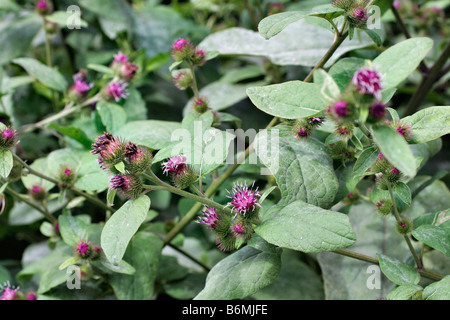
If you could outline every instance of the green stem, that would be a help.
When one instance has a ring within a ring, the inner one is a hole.
[[[192,76],[192,89],[194,93],[194,95],[196,99],[200,99],[200,96],[197,83],[195,74],[195,70],[194,66],[192,62],[188,61],[189,68]]]
[[[58,113],[51,116],[38,122],[33,124],[28,124],[21,127],[17,130],[19,134],[20,134],[32,131],[54,121],[58,120],[67,116],[80,110],[84,107],[89,105],[100,100],[99,96],[95,96],[78,105],[72,107],[66,108],[62,110]]]
[[[368,262],[370,263],[379,265],[379,263],[378,259],[373,257],[358,253],[345,249],[340,249],[332,252],[362,261]],[[429,279],[437,281],[439,281],[444,277],[441,275],[430,271],[418,269],[420,270],[417,271],[423,276]]]
[[[42,213],[46,219],[52,223],[54,223],[58,220],[48,212],[48,210],[42,208],[26,197],[19,193],[18,193],[8,186],[4,190],[12,196],[15,197],[23,202],[27,204],[31,207]]]
[[[411,253],[413,257],[417,267],[419,270],[423,269],[423,265],[416,252],[408,236],[409,235],[403,235],[404,238]],[[394,196],[393,194],[392,187],[389,183],[388,188],[391,200],[393,204],[393,212],[396,219],[398,223],[401,221],[401,217],[398,211]]]

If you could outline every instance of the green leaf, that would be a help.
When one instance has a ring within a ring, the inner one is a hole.
[[[289,119],[294,119],[311,116],[316,114],[324,109],[325,105],[321,99],[320,88],[317,84],[308,83],[300,81],[289,81],[284,83],[258,87],[247,88],[247,94],[255,106],[264,112],[271,115]]]
[[[6,178],[8,177],[13,167],[13,157],[11,151],[7,150],[0,150],[0,176]]]
[[[72,246],[76,245],[80,240],[88,240],[87,231],[86,233],[87,224],[79,218],[72,216],[60,215],[58,218],[60,229],[61,236],[63,240],[67,245]]]
[[[382,45],[382,41],[380,35],[376,32],[373,30],[365,28],[366,29],[362,29],[365,33],[369,35],[369,36],[377,46],[381,46]]]
[[[372,134],[376,144],[379,148],[381,152],[391,164],[400,170],[401,172],[410,177],[414,177],[416,173],[416,162],[409,146],[403,137],[390,127],[388,126],[380,126],[372,129]]]
[[[114,73],[114,71],[110,68],[106,66],[97,64],[88,64],[87,67],[89,69],[102,73],[109,75],[113,75]]]
[[[366,60],[359,58],[351,57],[349,58],[344,58],[339,60],[332,66],[328,72],[333,78],[339,87],[342,93],[344,92],[348,84],[353,77],[354,73],[366,64]]]
[[[392,291],[386,296],[387,300],[410,300],[416,296],[417,294],[421,293],[423,289],[420,285],[407,283],[409,284],[405,284],[401,285]]]
[[[330,104],[334,102],[339,97],[340,93],[340,88],[331,76],[327,72],[322,69],[319,69],[314,72],[314,82],[320,84],[321,88],[320,89],[321,96],[325,104]]]
[[[230,255],[216,264],[209,272],[206,281],[205,287],[195,298],[195,300],[221,300],[242,299],[251,295],[274,281],[280,273],[281,267],[281,254],[280,250],[274,253],[263,252],[252,247],[246,246]]]
[[[400,85],[416,68],[433,46],[433,39],[422,37],[416,37],[405,40],[391,47],[384,51],[376,58],[372,61],[375,67],[383,76],[383,90],[396,87]]]
[[[100,263],[109,270],[114,272],[117,273],[129,275],[134,275],[136,271],[135,268],[128,263],[124,260],[121,260],[119,264],[115,265],[111,264],[108,260],[104,260],[100,262]]]
[[[51,22],[56,23],[62,27],[67,27],[68,23],[73,15],[73,13],[69,11],[54,11],[54,12],[48,15],[46,15],[45,19]],[[80,19],[76,21],[79,22],[79,26],[85,28],[88,26],[87,22],[81,19]]]
[[[275,245],[292,249],[304,252],[312,252],[331,251],[350,246],[355,242],[356,236],[351,227],[348,217],[342,213],[326,210],[316,206],[298,200],[289,204],[276,213],[264,220],[261,224],[256,227],[255,232],[268,242]]]
[[[48,127],[57,131],[60,133],[73,139],[81,144],[86,148],[91,148],[92,142],[88,137],[84,131],[79,128],[74,127],[70,126],[65,126],[65,127],[57,125],[53,123],[48,126]]]
[[[381,254],[377,254],[379,262],[380,267],[382,271],[387,278],[393,282],[398,285],[409,284],[418,284],[420,280],[420,275],[417,270],[413,267],[395,259]]]
[[[0,43],[4,44],[2,47],[2,53],[0,56],[0,65],[10,62],[13,59],[25,55],[30,47],[34,38],[42,27],[42,19],[36,15],[29,15],[24,18],[17,17],[9,23],[4,22],[7,20],[2,20],[2,24],[0,26]]]
[[[426,287],[423,291],[422,295],[423,299],[428,300],[449,300],[450,298],[450,289],[449,291],[450,283],[450,275],[447,275],[441,280],[437,282],[431,284]]]
[[[414,224],[415,228],[417,228],[422,225],[425,225],[440,226],[444,228],[450,228],[450,209],[445,209],[447,210],[439,211],[439,212],[422,215],[414,219]]]
[[[59,270],[63,270],[70,266],[75,264],[79,262],[79,258],[77,257],[70,257],[61,264],[58,268]]]
[[[66,90],[68,85],[66,79],[57,70],[47,66],[36,60],[31,58],[18,58],[13,60],[13,62],[23,67],[30,75],[36,79],[45,86],[58,91],[63,92]]]
[[[110,219],[106,222],[101,235],[101,245],[107,258],[112,264],[117,265],[120,263],[129,243],[131,239],[147,216],[148,211],[150,207],[150,199],[144,195],[136,199],[130,199],[119,209],[114,213]]]
[[[377,149],[374,147],[368,147],[360,154],[353,168],[353,174],[356,175],[361,175],[365,173],[372,165],[378,157],[379,153]]]
[[[441,226],[425,225],[421,225],[416,229],[412,231],[412,234],[415,238],[429,246],[444,253],[448,257],[450,257],[450,228],[446,228]]]
[[[99,114],[103,124],[105,125],[107,131],[113,133],[120,129],[126,122],[127,116],[125,110],[120,106],[114,103],[98,102],[96,105],[96,109]]]
[[[311,24],[304,20],[300,20],[289,25],[282,32],[268,40],[265,39],[257,32],[242,28],[231,28],[210,34],[198,45],[208,52],[210,50],[219,52],[222,55],[245,55],[261,57],[265,57],[275,64],[280,65],[292,65],[315,66],[326,53],[333,42],[333,34],[329,31]],[[372,40],[364,33],[359,34],[354,41],[346,39],[339,47],[329,60],[325,67],[332,65],[339,57],[349,51],[365,47],[372,44]],[[298,39],[299,35],[302,35],[301,40],[294,41],[291,39]]]
[[[411,143],[424,143],[433,140],[450,133],[450,106],[435,106],[431,107],[428,107],[417,112],[410,116],[406,117],[401,120],[411,125],[412,131],[412,136]]]
[[[316,139],[310,139],[306,141],[297,139],[287,127],[283,126],[279,126],[268,130],[261,131],[256,137],[254,142],[257,156],[275,178],[282,195],[283,203],[287,204],[296,200],[302,200],[311,204],[326,208],[331,206],[339,187],[339,184],[334,171],[331,158],[325,145]]]
[[[21,180],[24,185],[26,189],[31,189],[33,186],[38,185],[42,186],[45,190],[49,191],[51,189],[55,186],[55,184],[49,181],[36,176],[31,174],[26,176],[22,176]],[[38,172],[47,173],[48,173],[51,167],[47,162],[47,158],[38,158],[29,166]]]
[[[408,208],[411,204],[412,199],[411,195],[411,191],[409,187],[404,183],[403,182],[399,182],[393,187],[394,196],[397,196]]]

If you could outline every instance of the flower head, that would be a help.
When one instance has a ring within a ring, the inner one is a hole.
[[[14,288],[8,283],[4,284],[6,285],[0,286],[1,291],[0,289],[1,294],[0,296],[0,300],[15,300],[17,296],[17,292],[20,290],[18,288]]]
[[[127,98],[129,94],[127,88],[128,84],[125,82],[121,80],[117,81],[111,81],[107,86],[105,90],[105,94],[107,99],[113,99],[117,102],[119,102],[123,97],[123,99]]]
[[[205,64],[207,60],[207,56],[205,51],[203,49],[196,47],[194,50],[194,52],[192,58],[192,63],[197,66],[201,66]]]
[[[113,62],[122,64],[128,62],[128,58],[129,59],[127,55],[120,51],[118,53],[114,55],[114,59]]]
[[[386,107],[383,103],[379,102],[375,102],[370,106],[369,111],[370,116],[376,120],[382,119],[386,114]]]
[[[373,95],[377,100],[381,100],[382,80],[381,74],[375,70],[370,68],[363,67],[356,72],[355,73],[352,79],[352,83],[356,88],[359,93],[364,95],[368,94],[369,95]]]
[[[186,157],[182,154],[175,156],[171,157],[168,161],[162,163],[163,169],[163,173],[167,175],[167,174],[172,173],[179,174],[183,172],[185,170],[186,166]]]
[[[133,199],[139,197],[142,192],[143,187],[142,182],[140,178],[130,174],[119,174],[121,175],[116,175],[111,178],[109,188],[112,190],[116,190],[120,192],[124,197]]]
[[[403,137],[404,137],[406,141],[410,141],[412,137],[412,129],[411,125],[403,121],[399,120],[398,120],[391,123],[391,127],[398,133]]]
[[[120,69],[120,77],[128,81],[132,80],[136,74],[139,69],[138,65],[135,64],[130,62],[125,62]]]
[[[172,75],[172,80],[174,84],[178,89],[183,90],[184,90],[191,86],[193,79],[192,75],[189,69],[179,69],[181,70],[176,70]]]
[[[324,121],[325,117],[312,117],[308,119],[309,124],[314,127],[316,127],[322,125]]]
[[[17,144],[18,140],[17,132],[9,127],[4,128],[0,133],[0,150],[9,150]]]
[[[218,225],[219,221],[219,216],[215,209],[216,208],[208,208],[208,207],[202,212],[203,214],[203,216],[198,218],[197,222],[205,225],[213,229]]]
[[[208,109],[208,102],[203,98],[202,97],[194,99],[193,103],[194,109],[196,112],[201,114],[205,113]]]
[[[348,115],[349,113],[349,108],[348,104],[344,101],[339,101],[334,104],[333,109],[336,115],[340,117],[344,117]]]
[[[32,292],[29,292],[26,297],[27,300],[36,300],[37,298],[37,297],[36,293]]]
[[[52,11],[52,6],[50,2],[46,0],[38,0],[36,4],[36,10],[39,14],[44,15],[50,14]]]
[[[43,201],[47,196],[47,192],[45,188],[39,184],[35,184],[30,188],[28,192],[32,199],[36,200],[37,201]]]
[[[238,213],[240,213],[245,216],[246,212],[253,211],[258,207],[262,207],[261,206],[258,201],[261,195],[259,194],[258,189],[252,190],[253,186],[250,188],[244,183],[235,183],[230,193],[232,195],[228,197],[230,197],[232,201],[226,206],[232,206],[232,210],[234,210]]]
[[[357,28],[362,28],[366,27],[369,16],[367,9],[366,9],[362,6],[357,6],[357,7],[351,10],[348,17],[353,26]]]
[[[125,153],[124,155],[126,160],[125,167],[127,171],[132,173],[137,174],[144,172],[151,166],[153,160],[153,156],[150,150],[143,146],[136,146],[133,142],[128,142],[125,146]]]
[[[190,40],[181,38],[181,39],[176,40],[173,44],[171,48],[171,52],[172,58],[176,61],[180,61],[191,58],[193,56],[194,52],[194,46],[192,42]]]

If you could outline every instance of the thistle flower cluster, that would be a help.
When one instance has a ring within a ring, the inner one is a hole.
[[[175,41],[172,45],[170,50],[172,58],[176,61],[187,61],[191,63],[195,66],[201,66],[205,64],[207,59],[207,56],[205,51],[192,43],[192,41],[188,39],[180,38]]]
[[[216,238],[216,243],[219,249],[223,251],[231,251],[237,249],[249,239],[253,233],[253,224],[258,218],[258,209],[261,207],[258,201],[260,197],[258,189],[253,186],[249,188],[246,183],[236,183],[233,187],[228,196],[231,200],[225,207],[231,207],[231,211],[235,213],[234,216],[228,214],[217,210],[213,208],[206,207],[202,216],[198,218],[197,222],[205,225],[213,232]]]
[[[287,124],[291,129],[294,135],[298,138],[304,140],[308,139],[316,128],[320,127],[325,121],[325,117],[317,115],[312,117],[307,117],[293,120],[289,119],[283,119],[283,122]]]
[[[80,240],[74,245],[73,250],[74,256],[77,257],[82,260],[94,260],[100,257],[101,251],[101,250],[100,246],[92,244],[90,241],[86,240]]]
[[[9,150],[15,146],[18,142],[18,136],[16,130],[13,129],[9,127],[5,127],[4,129],[0,130],[0,150],[5,150],[3,151]]]
[[[379,156],[371,167],[371,172],[375,173],[375,177],[376,183],[378,188],[382,190],[387,190],[389,185],[394,186],[399,183],[402,177],[402,173],[387,160],[382,153],[379,153]]]
[[[339,8],[345,11],[344,15],[346,19],[350,23],[351,27],[358,28],[366,28],[368,19],[369,19],[369,14],[367,9],[368,1],[364,0],[336,0],[332,1],[332,6]]]
[[[144,146],[136,145],[132,142],[126,142],[113,136],[109,133],[105,132],[104,134],[98,137],[92,145],[91,153],[98,155],[98,162],[101,168],[105,170],[112,175],[110,182],[110,189],[119,191],[124,196],[128,198],[136,198],[142,193],[143,184],[140,175],[151,167],[153,156],[150,150]],[[118,167],[122,162],[124,170],[119,170]]]
[[[166,161],[162,163],[163,173],[169,176],[173,185],[180,189],[184,189],[188,187],[194,183],[198,179],[198,174],[192,166],[187,163],[187,159],[185,155],[181,154],[170,158]]]

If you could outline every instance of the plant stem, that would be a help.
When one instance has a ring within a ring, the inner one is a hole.
[[[441,70],[450,56],[450,42],[448,42],[441,54],[436,61],[427,74],[424,74],[421,82],[419,86],[411,98],[407,106],[405,111],[405,115],[411,115],[417,110],[421,103],[440,76]]]
[[[68,188],[69,189],[74,193],[78,195],[83,197],[90,202],[106,210],[111,211],[117,211],[111,207],[107,205],[103,202],[95,197],[84,192],[73,186]],[[44,174],[35,170],[24,161],[20,157],[13,153],[13,157],[18,161],[28,170],[30,174],[32,174],[57,185],[61,184],[60,183],[59,181]]]
[[[338,249],[340,250],[332,251],[332,252],[345,256],[370,263],[379,265],[379,263],[378,259],[373,257],[358,253],[345,249]],[[418,272],[423,276],[429,279],[437,281],[440,281],[443,277],[442,275],[429,271],[419,269]]]
[[[409,235],[403,235],[403,236],[412,255],[416,264],[417,268],[419,270],[423,269],[423,265],[416,252],[408,236]],[[396,219],[398,223],[401,221],[401,217],[398,211],[394,196],[393,194],[392,187],[389,183],[388,188],[391,200],[393,204],[393,212]]]
[[[45,210],[26,197],[19,193],[18,193],[14,190],[8,186],[5,190],[6,192],[27,204],[38,211],[42,213],[47,220],[53,223],[54,223],[58,220],[47,211],[49,210]]]
[[[254,149],[253,142],[238,159],[236,162],[229,167],[215,180],[211,184],[205,191],[205,195],[209,198],[213,196],[219,188],[234,172],[246,159]],[[197,215],[197,213],[201,208],[201,203],[197,202],[175,226],[167,234],[163,240],[164,244],[168,244],[178,233],[182,231],[187,224]],[[330,48],[324,56],[313,69],[304,80],[304,82],[309,82],[312,80],[314,71],[324,66],[348,35],[347,30],[339,36],[338,35]],[[279,119],[278,117],[274,117],[265,129],[273,128],[278,123]]]
[[[21,127],[17,130],[19,134],[20,134],[32,131],[45,125],[52,122],[65,117],[75,112],[80,110],[84,107],[100,100],[100,98],[96,95],[90,99],[78,105],[68,108],[61,110],[60,112],[53,115],[36,123],[32,124],[28,124]]]
[[[194,95],[196,99],[200,99],[200,96],[197,83],[195,74],[195,70],[194,66],[192,62],[188,61],[189,68],[192,76],[192,89],[194,93]]]

